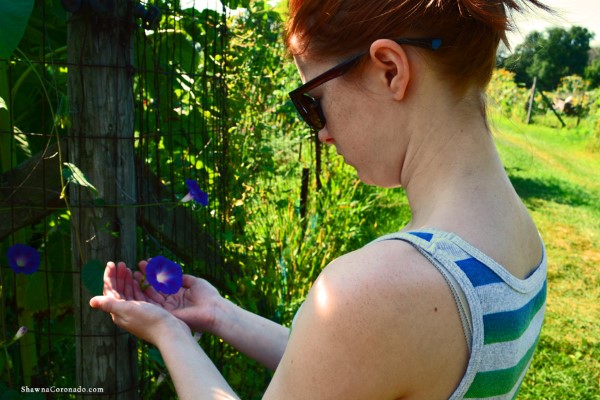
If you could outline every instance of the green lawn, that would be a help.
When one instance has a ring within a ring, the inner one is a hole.
[[[510,178],[531,212],[545,241],[549,258],[549,287],[546,320],[535,358],[517,400],[581,400],[600,399],[600,267],[600,153],[592,153],[587,146],[589,136],[583,125],[578,129],[557,129],[523,125],[499,117],[492,120],[498,146]],[[383,189],[359,184],[352,168],[344,165],[331,148],[324,152],[323,187],[318,196],[311,193],[308,198],[312,203],[304,226],[299,220],[296,200],[299,195],[297,180],[289,178],[296,170],[293,158],[278,161],[290,175],[256,184],[256,210],[248,214],[255,216],[247,221],[246,230],[249,237],[256,237],[253,254],[262,249],[272,249],[261,254],[256,265],[285,265],[290,273],[281,279],[274,276],[271,268],[255,274],[255,281],[246,288],[264,288],[263,295],[275,304],[282,299],[281,320],[289,322],[318,272],[334,257],[357,248],[380,235],[398,230],[411,218],[405,196],[401,189]],[[280,149],[290,149],[288,143]],[[248,387],[244,381],[239,387]]]
[[[492,125],[500,153],[512,182],[530,210],[545,241],[549,260],[548,299],[545,323],[537,352],[518,399],[600,399],[600,153],[592,153],[587,146],[588,134],[584,128],[548,128],[537,125],[525,125],[499,117],[493,117]]]

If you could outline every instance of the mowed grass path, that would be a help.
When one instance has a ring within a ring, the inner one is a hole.
[[[547,308],[544,327],[532,366],[517,399],[571,399],[575,400],[600,399],[600,153],[592,153],[586,146],[587,139],[583,129],[555,129],[517,123],[498,116],[492,118],[492,127],[501,156],[513,184],[531,212],[545,241],[549,262]]]

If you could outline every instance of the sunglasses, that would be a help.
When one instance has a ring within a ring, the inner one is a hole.
[[[309,95],[308,92],[325,83],[346,73],[356,66],[368,52],[363,52],[352,58],[337,65],[311,80],[289,93],[289,96],[301,117],[309,126],[311,130],[318,131],[324,128],[326,121],[319,100]],[[416,46],[435,51],[441,47],[442,43],[442,39],[416,39],[401,38],[392,40],[399,44]]]

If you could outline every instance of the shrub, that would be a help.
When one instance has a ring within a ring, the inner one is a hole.
[[[487,90],[488,102],[489,106],[493,109],[508,117],[517,118],[521,120],[525,120],[527,113],[527,106],[530,91],[525,87],[517,85],[514,80],[516,74],[504,69],[496,69]]]

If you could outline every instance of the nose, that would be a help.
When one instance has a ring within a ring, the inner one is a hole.
[[[331,145],[335,143],[335,141],[328,131],[326,126],[325,127],[318,131],[318,138],[322,143]]]

